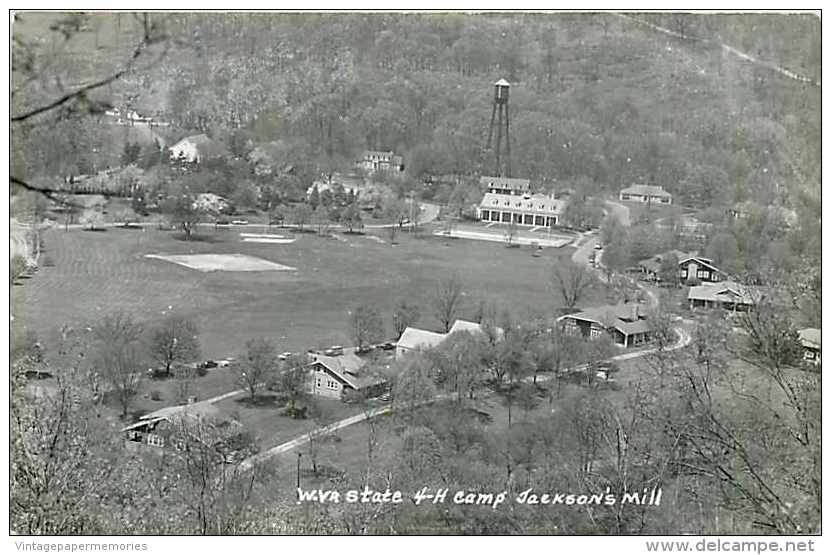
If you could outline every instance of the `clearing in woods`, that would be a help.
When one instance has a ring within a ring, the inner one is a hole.
[[[189,268],[204,272],[219,271],[241,272],[258,271],[282,271],[295,270],[295,268],[244,254],[236,253],[232,254],[208,254],[174,255],[146,254],[145,258],[157,259],[175,263]]]
[[[391,324],[393,307],[402,299],[419,307],[418,327],[440,329],[431,304],[439,281],[457,272],[463,284],[463,302],[456,318],[474,319],[484,302],[500,310],[509,307],[518,318],[554,313],[559,305],[559,292],[551,289],[551,267],[574,251],[571,247],[544,250],[542,257],[532,257],[530,247],[510,249],[493,242],[439,239],[426,230],[421,237],[400,233],[397,246],[368,240],[344,242],[308,233],[284,232],[291,244],[262,244],[243,241],[239,234],[227,229],[201,233],[199,237],[185,242],[179,234],[147,228],[143,231],[112,228],[100,233],[54,228],[43,232],[45,251],[55,264],[41,269],[32,280],[12,289],[13,333],[31,329],[48,344],[64,324],[75,327],[92,326],[105,315],[117,310],[125,310],[150,329],[171,313],[192,319],[198,328],[203,358],[222,358],[243,354],[247,340],[261,336],[273,340],[280,351],[302,352],[315,347],[353,344],[349,323],[350,311],[361,304],[375,307],[383,319],[385,338],[395,339]],[[145,257],[157,253],[205,257],[243,255],[264,263],[297,268],[293,271],[196,271],[184,266]],[[587,307],[606,294],[599,287],[584,302]]]

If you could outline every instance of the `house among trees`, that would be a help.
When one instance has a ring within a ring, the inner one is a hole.
[[[374,397],[384,392],[387,386],[386,380],[379,376],[371,374],[364,369],[366,361],[355,354],[354,349],[346,349],[343,354],[336,356],[329,356],[310,352],[311,361],[308,365],[309,371],[309,380],[307,384],[307,391],[311,394],[336,399],[341,399],[345,393],[351,390],[362,393],[367,397]]]
[[[710,283],[717,283],[726,279],[727,275],[712,264],[712,259],[707,258],[695,255],[689,255],[682,258],[679,256],[679,265],[680,277],[682,281],[692,282],[696,281]]]
[[[721,308],[736,311],[747,311],[755,305],[759,296],[759,289],[730,281],[724,281],[716,283],[709,283],[691,287],[688,294],[690,309],[701,308]]]
[[[196,435],[203,441],[209,436],[211,442],[218,446],[222,444],[232,448],[244,431],[242,424],[225,413],[214,404],[203,401],[196,403],[163,408],[143,416],[135,423],[125,427],[121,431],[125,436],[128,446],[141,445],[159,448],[172,447],[181,449],[188,435]]]
[[[821,365],[821,330],[814,328],[806,328],[798,331],[799,338],[803,349],[803,360],[808,364],[816,366]]]
[[[516,178],[492,176],[480,176],[480,188],[490,193],[505,195],[515,195],[520,196],[531,193],[530,180],[522,178]]]
[[[654,203],[659,204],[672,204],[672,195],[659,186],[636,184],[620,190],[619,197],[621,201],[632,201],[650,204]]]
[[[228,154],[226,147],[221,143],[211,138],[204,134],[185,137],[169,147],[170,159],[195,163],[200,163],[212,159],[220,158]]]
[[[566,205],[566,201],[558,199],[553,195],[532,194],[529,180],[525,179],[483,176],[480,180],[481,184],[485,186],[487,191],[477,209],[477,219],[487,222],[513,223],[517,225],[547,227],[560,224]]]
[[[403,172],[405,168],[402,156],[395,155],[393,151],[376,151],[368,150],[363,153],[361,159],[357,162],[357,166],[369,172],[386,171]]]
[[[640,261],[637,267],[646,278],[660,281],[667,278],[665,265],[668,261],[675,260],[677,264],[677,276],[680,282],[694,282],[716,283],[727,279],[727,274],[713,265],[711,259],[692,253],[687,253],[677,250],[671,250]]]
[[[589,308],[581,312],[570,314],[561,317],[557,320],[563,322],[566,333],[583,336],[591,339],[608,334],[616,344],[626,347],[630,347],[644,344],[652,340],[653,327],[648,317],[640,303],[623,303],[615,305],[608,305]]]
[[[447,334],[439,333],[412,327],[407,327],[399,339],[396,346],[396,358],[400,358],[411,352],[416,352],[432,348],[437,346],[447,339],[452,334],[457,332],[484,333],[483,326],[479,323],[462,320],[456,320]],[[495,332],[500,336],[504,333],[502,329],[497,327]]]

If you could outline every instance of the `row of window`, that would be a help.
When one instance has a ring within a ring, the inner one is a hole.
[[[339,382],[328,377],[326,379],[326,387],[329,389],[335,390],[339,389]],[[322,388],[322,378],[318,377],[316,380],[316,385],[318,389]]]
[[[710,274],[709,270],[697,270],[696,277],[699,278],[703,278],[708,279],[710,278]],[[681,273],[681,277],[683,278],[687,278],[688,276],[688,272],[686,269],[682,269]]]
[[[537,206],[539,210],[546,210],[547,208],[543,203]],[[492,200],[492,205],[496,206],[500,205],[498,199]],[[522,208],[522,202],[517,202],[513,205],[517,208]],[[510,206],[510,201],[504,200],[502,205]],[[533,209],[533,203],[528,203],[526,207],[528,209]]]
[[[529,214],[519,214],[508,212],[481,210],[481,221],[504,222],[510,223],[513,213],[513,221],[518,224],[540,226],[546,226],[555,225],[559,222],[556,216],[551,217],[541,216],[537,216]]]

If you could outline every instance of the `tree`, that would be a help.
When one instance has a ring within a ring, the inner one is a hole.
[[[124,166],[128,166],[135,163],[139,161],[139,159],[141,152],[141,145],[138,143],[133,143],[126,141],[124,146],[124,150],[121,157],[121,164]]]
[[[360,305],[351,312],[350,319],[350,329],[358,351],[363,352],[370,345],[380,341],[383,336],[383,322],[381,317],[377,310],[373,307],[368,305]]]
[[[591,272],[587,266],[574,262],[569,257],[561,260],[553,266],[552,273],[552,284],[559,293],[563,301],[563,308],[570,312],[574,309],[591,286],[593,281]]]
[[[403,226],[408,217],[410,212],[409,205],[403,200],[396,198],[388,198],[383,202],[381,211],[382,217],[392,223],[388,228],[390,235],[390,242],[395,244],[395,239],[397,234]]]
[[[400,338],[406,328],[413,325],[418,321],[420,314],[418,306],[405,300],[407,299],[401,299],[393,309],[392,320],[393,329],[397,338]]]
[[[314,428],[308,433],[308,451],[313,472],[317,477],[318,473],[318,466],[322,452],[326,444],[331,438],[331,432],[325,427],[331,423],[333,418],[333,414],[329,407],[320,399],[316,399],[309,404],[309,415],[314,423]]]
[[[196,394],[195,385],[195,381],[197,374],[197,369],[191,366],[182,366],[173,370],[173,376],[175,380],[175,396],[177,404],[186,404]]]
[[[244,181],[236,186],[230,199],[235,211],[240,212],[244,212],[256,209],[259,199],[259,190],[254,184],[248,181]]]
[[[625,239],[618,238],[607,244],[602,252],[602,262],[606,275],[607,282],[611,283],[611,276],[615,273],[621,274],[625,272],[630,258],[629,254],[628,245]]]
[[[157,458],[155,465],[151,463],[144,475],[146,485],[138,491],[152,497],[154,504],[163,504],[180,513],[175,529],[201,534],[241,534],[253,523],[253,495],[260,480],[261,468],[252,469],[243,464],[247,456],[257,452],[252,434],[245,432],[238,422],[207,418],[173,418],[166,430],[166,445],[176,445],[177,449],[164,449],[161,458]],[[166,485],[162,488],[153,485],[159,482]]]
[[[319,190],[316,184],[313,187],[308,199],[308,203],[313,209],[317,210],[317,209],[321,203],[321,199]]]
[[[9,437],[9,517],[11,530],[16,533],[34,535],[54,535],[77,534],[97,530],[100,505],[113,487],[111,478],[119,472],[119,459],[113,455],[121,452],[114,435],[102,428],[90,404],[90,398],[77,368],[65,365],[55,375],[55,386],[41,395],[31,396],[26,393],[25,368],[17,368],[10,376]]]
[[[196,325],[190,320],[184,317],[175,315],[167,317],[164,321],[153,333],[151,340],[151,353],[157,365],[161,366],[160,371],[166,376],[171,375],[171,369],[174,364],[193,361],[199,357],[200,350]]]
[[[135,345],[127,343],[116,343],[104,346],[99,354],[95,365],[104,382],[113,394],[122,411],[121,414],[122,418],[126,418],[143,377],[143,368]]]
[[[343,224],[346,225],[348,233],[353,233],[355,227],[359,227],[362,226],[362,222],[360,210],[354,202],[345,207],[341,213],[340,219]]]
[[[13,255],[10,260],[10,285],[14,285],[17,280],[25,273],[26,267],[26,260],[24,256],[18,255]]]
[[[671,252],[662,256],[660,263],[659,271],[658,275],[662,284],[672,287],[677,287],[679,280],[679,261],[677,255]]]
[[[97,343],[94,364],[98,374],[114,395],[122,410],[122,417],[126,417],[144,373],[137,346],[142,333],[142,327],[133,320],[131,316],[123,312],[118,312],[105,316],[92,330]],[[93,389],[98,389],[94,384]]]
[[[283,226],[286,218],[286,211],[284,207],[279,205],[276,205],[271,207],[269,211],[269,227],[275,223],[281,227]]]
[[[305,203],[301,203],[293,209],[291,214],[292,223],[297,226],[298,230],[302,232],[305,225],[309,222],[312,213],[310,207]]]
[[[738,258],[739,252],[738,244],[734,235],[728,232],[721,232],[713,236],[706,249],[707,254],[714,262],[718,266],[728,272],[735,273],[741,269],[740,262]]]
[[[255,400],[258,389],[273,379],[278,366],[275,347],[272,342],[264,338],[255,338],[246,342],[246,355],[244,359],[238,366],[238,380],[241,386],[247,389],[250,396],[251,402]]]
[[[615,240],[625,236],[627,232],[626,228],[616,216],[610,213],[604,220],[601,226],[601,238],[603,243],[607,245]]]
[[[192,235],[203,216],[203,212],[196,206],[196,197],[187,190],[183,190],[177,194],[175,193],[168,197],[163,204],[162,210],[169,215],[171,224],[180,228],[184,232],[186,240],[190,240]]]
[[[294,417],[297,414],[296,403],[305,397],[309,374],[305,359],[300,354],[293,354],[284,361],[276,383],[277,390],[288,398],[289,402],[289,414]]]
[[[118,311],[104,317],[101,322],[94,326],[93,333],[102,346],[110,346],[134,343],[140,339],[143,331],[142,326],[136,322],[130,315],[122,311]]]
[[[60,80],[61,70],[74,67],[75,60],[60,48],[55,48],[56,41],[69,41],[84,28],[83,20],[89,16],[76,14],[61,18],[48,29],[55,35],[28,40],[19,33],[15,33],[12,49],[13,84],[12,89],[11,132],[18,139],[28,139],[34,130],[47,129],[50,134],[53,127],[62,123],[76,123],[86,117],[104,112],[110,105],[108,101],[102,99],[100,93],[150,60],[158,61],[167,50],[168,37],[164,30],[164,17],[144,13],[135,15],[139,28],[138,37],[125,61],[102,72],[89,74],[83,85],[74,86],[68,91],[62,86],[50,89],[37,85],[49,81]],[[10,177],[11,183],[20,188],[40,194],[47,198],[55,198],[61,192],[54,187],[35,185],[26,180],[26,169],[16,164]],[[15,15],[15,19],[22,20],[28,17],[21,13]],[[77,154],[83,154],[88,151],[82,148]]]
[[[449,332],[459,310],[462,300],[462,282],[458,274],[454,274],[439,282],[433,296],[432,303],[434,314],[443,326],[445,333]]]
[[[313,221],[317,226],[317,231],[318,235],[325,235],[328,229],[329,216],[329,212],[326,207],[319,203],[312,216]]]

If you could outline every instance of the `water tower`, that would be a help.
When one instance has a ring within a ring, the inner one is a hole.
[[[495,122],[496,124],[496,141],[494,146],[495,154],[495,176],[510,177],[511,173],[510,156],[509,121],[509,97],[510,83],[503,79],[501,79],[494,84],[494,96],[492,112],[489,129],[487,148],[491,148],[494,131]],[[503,136],[504,131],[504,171],[502,162]]]

